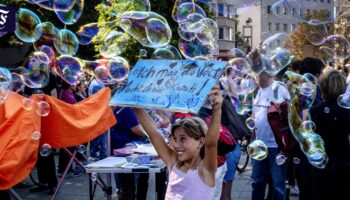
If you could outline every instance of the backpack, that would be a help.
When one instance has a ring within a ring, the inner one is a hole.
[[[218,138],[217,152],[218,156],[224,156],[229,152],[233,151],[237,143],[231,132],[223,125],[221,123],[220,129],[219,140]],[[207,116],[209,117],[205,118],[206,123],[209,124],[211,121],[211,116]]]
[[[288,155],[293,154],[297,149],[297,145],[298,143],[294,137],[290,129],[288,119],[288,103],[289,102],[285,101],[283,103],[277,104],[272,102],[268,109],[268,122],[273,132],[276,142],[278,146],[284,154]]]
[[[242,140],[243,137],[249,138],[253,134],[252,133],[248,128],[245,123],[245,120],[249,117],[245,115],[239,115],[236,111],[234,107],[230,96],[225,96],[224,99],[222,106],[222,117],[221,122],[233,135],[236,140]]]

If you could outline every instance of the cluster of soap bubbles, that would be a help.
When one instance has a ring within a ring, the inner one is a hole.
[[[270,75],[274,76],[278,74],[279,72],[290,64],[294,57],[288,49],[285,42],[288,36],[287,34],[283,33],[277,33],[273,35],[264,40],[264,41],[261,46],[258,47],[259,51],[261,57],[258,59],[262,59],[259,61],[255,60],[251,62],[258,63],[260,64],[254,64],[253,67],[253,71],[258,74],[259,74],[264,71]]]
[[[173,8],[172,15],[173,20],[179,24],[178,33],[181,39],[177,42],[181,53],[186,59],[194,59],[192,60],[201,59],[211,59],[217,50],[217,46],[218,26],[216,22],[212,19],[206,17],[206,13],[200,6],[196,4],[194,0],[176,0]]]
[[[280,82],[276,81],[272,86],[273,94],[272,101],[276,103],[280,103],[284,101],[282,91],[288,90],[291,97],[288,108],[288,119],[290,128],[302,151],[306,156],[312,165],[318,168],[324,168],[328,160],[325,150],[324,142],[320,136],[314,132],[315,130],[315,124],[311,120],[310,114],[308,110],[312,105],[316,95],[316,91],[317,79],[310,74],[300,75],[290,71],[287,71]],[[276,157],[276,163],[283,164],[286,159],[285,155],[282,154]],[[293,162],[298,163],[297,158],[294,158]]]

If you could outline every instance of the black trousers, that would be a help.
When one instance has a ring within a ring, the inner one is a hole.
[[[40,153],[39,151],[37,162],[36,164],[38,179],[41,184],[43,184],[54,187],[57,186],[58,181],[57,181],[55,164],[54,157],[54,153],[50,153],[49,155],[44,157],[40,155]]]
[[[117,174],[120,183],[121,189],[120,187],[121,191],[118,194],[118,199],[121,200],[135,200],[135,196],[137,200],[146,200],[147,196],[148,184],[149,174],[147,173],[131,174],[133,173],[126,173],[124,174]]]

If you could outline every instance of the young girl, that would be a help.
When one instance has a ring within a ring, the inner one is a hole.
[[[167,200],[202,199],[211,199],[214,191],[215,181],[215,174],[217,167],[217,143],[220,129],[221,111],[221,107],[223,100],[218,86],[214,86],[208,97],[212,107],[212,121],[208,128],[203,120],[199,118],[186,118],[181,120],[173,125],[171,132],[173,139],[173,148],[166,144],[162,137],[158,132],[151,118],[143,109],[135,108],[136,114],[140,122],[148,134],[151,141],[157,152],[166,165],[169,171],[169,177],[168,186],[165,199]]]

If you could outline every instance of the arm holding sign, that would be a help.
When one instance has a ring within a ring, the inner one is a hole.
[[[209,173],[213,173],[215,176],[215,174],[217,167],[217,142],[218,142],[221,123],[221,107],[223,102],[223,98],[221,93],[219,89],[219,86],[215,85],[208,95],[208,99],[211,105],[212,109],[212,119],[209,125],[207,134],[205,138],[205,156],[203,160],[203,166]]]
[[[134,110],[142,126],[146,132],[150,139],[158,154],[163,161],[167,166],[173,166],[176,162],[177,160],[175,151],[167,144],[163,138],[159,133],[151,117],[143,109],[139,108],[134,108]]]

